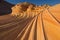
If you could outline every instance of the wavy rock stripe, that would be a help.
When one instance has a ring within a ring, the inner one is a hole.
[[[55,14],[54,11],[51,10],[51,8],[48,9],[47,8],[44,8],[44,10],[43,11],[39,11],[39,13],[21,13],[21,15],[20,16],[18,15],[18,16],[11,16],[11,15],[9,15],[7,16],[8,18],[5,19],[4,20],[2,19],[0,20],[0,40],[60,40],[60,19],[58,19],[60,17]],[[4,22],[4,20],[6,20],[7,22]],[[0,18],[3,18],[6,17],[6,16]],[[56,12],[58,15],[59,13]],[[1,20],[3,20],[3,21],[1,22]],[[10,18],[8,16],[10,16]],[[3,23],[2,23],[3,22]]]

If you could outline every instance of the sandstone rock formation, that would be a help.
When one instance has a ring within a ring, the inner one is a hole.
[[[59,4],[52,6],[46,4],[41,6],[38,6],[30,3],[24,2],[22,3],[20,3],[12,7],[12,13],[8,15],[2,16],[0,16],[0,40],[60,40],[60,16],[59,18],[60,14],[60,4]]]

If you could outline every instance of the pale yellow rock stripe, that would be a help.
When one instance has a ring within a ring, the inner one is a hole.
[[[35,32],[34,28],[35,30],[35,25],[37,17],[36,17],[32,26],[32,28],[30,32],[28,40],[34,40],[34,30]]]
[[[44,40],[44,36],[42,26],[41,19],[41,15],[39,15],[37,21],[37,40]]]
[[[25,37],[28,32],[29,28],[31,27],[32,23],[34,20],[35,19],[33,19],[28,27],[25,31],[25,32],[20,40],[24,40]]]

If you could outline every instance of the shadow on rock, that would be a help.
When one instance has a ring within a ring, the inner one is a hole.
[[[0,0],[0,15],[10,14],[12,11],[12,9],[11,9],[14,5],[7,2],[3,0]]]

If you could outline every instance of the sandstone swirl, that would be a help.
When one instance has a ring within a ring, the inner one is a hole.
[[[60,40],[60,4],[57,4],[53,6],[47,5],[47,4],[39,6],[37,5],[32,4],[27,2],[22,2],[24,3],[19,3],[11,8],[12,9],[12,13],[7,15],[1,16],[0,17],[0,40]]]

